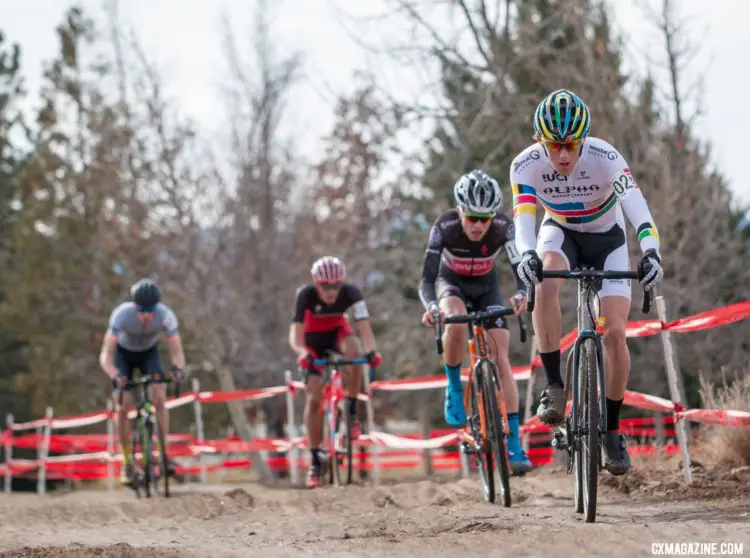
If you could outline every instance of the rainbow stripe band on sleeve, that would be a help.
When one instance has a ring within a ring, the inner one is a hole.
[[[512,184],[512,190],[514,198],[513,215],[527,214],[536,215],[536,202],[537,198],[536,191],[533,187],[523,184]]]
[[[650,236],[655,238],[658,243],[660,240],[658,232],[656,228],[653,224],[649,223],[642,223],[637,230],[637,234],[639,242],[645,238]]]

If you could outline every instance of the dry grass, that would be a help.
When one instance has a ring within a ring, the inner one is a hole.
[[[750,428],[710,425],[705,428],[705,451],[708,457],[717,465],[735,467],[750,465]],[[733,378],[723,377],[722,382],[718,384],[709,383],[705,378],[701,376],[701,396],[705,408],[716,409],[750,411],[750,375],[746,374],[741,377],[735,374]]]

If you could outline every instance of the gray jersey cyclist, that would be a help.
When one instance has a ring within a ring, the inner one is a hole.
[[[131,290],[132,301],[121,304],[112,312],[100,355],[100,365],[111,380],[115,388],[120,388],[129,380],[133,379],[133,373],[137,368],[143,376],[147,374],[165,376],[158,351],[158,342],[161,335],[166,335],[172,364],[171,373],[178,380],[186,363],[179,331],[179,323],[175,314],[169,307],[161,302],[160,290],[153,281],[145,279],[136,283]],[[127,393],[123,393],[122,405],[118,404],[118,431],[123,462],[121,481],[128,483],[132,477],[133,465],[130,461],[130,423],[127,419],[127,410],[130,406],[130,401]],[[166,437],[168,433],[168,413],[165,407],[166,397],[166,384],[151,384],[149,388],[149,394]]]

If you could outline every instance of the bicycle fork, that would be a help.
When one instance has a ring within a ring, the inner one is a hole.
[[[599,395],[599,422],[600,434],[606,431],[606,391],[603,349],[603,321],[601,317],[596,330],[587,329],[580,331],[572,349],[572,366],[567,375],[568,389],[572,389],[572,402],[571,411],[565,422],[565,426],[554,428],[554,437],[551,445],[558,450],[568,450],[568,473],[572,472],[573,462],[572,458],[582,436],[587,435],[586,426],[579,424],[580,397],[582,396],[579,389],[581,353],[583,344],[586,339],[593,339],[596,347]]]

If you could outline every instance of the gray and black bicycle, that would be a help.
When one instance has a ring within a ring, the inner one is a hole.
[[[598,316],[598,294],[603,280],[638,280],[638,273],[629,271],[604,271],[585,268],[569,271],[545,270],[542,274],[542,279],[576,279],[578,284],[577,338],[567,359],[565,387],[566,403],[572,390],[572,404],[563,424],[554,428],[553,447],[568,453],[567,473],[574,472],[574,505],[576,513],[583,513],[586,522],[594,522],[596,517],[597,483],[598,473],[603,466],[602,437],[607,431],[604,355],[603,349],[604,325],[603,317]],[[651,291],[644,291],[642,311],[648,313],[651,306]],[[528,311],[533,313],[535,289],[531,289],[528,304]]]
[[[131,481],[131,486],[139,499],[143,490],[147,498],[151,497],[152,489],[155,495],[160,493],[165,497],[170,497],[169,477],[170,475],[166,441],[163,429],[155,413],[155,408],[149,397],[148,385],[159,383],[170,383],[174,380],[168,376],[148,375],[141,376],[138,380],[129,380],[118,393],[119,403],[122,404],[122,391],[135,391],[135,417],[133,421],[131,452],[131,463],[134,469]],[[141,460],[136,459],[140,448]]]

